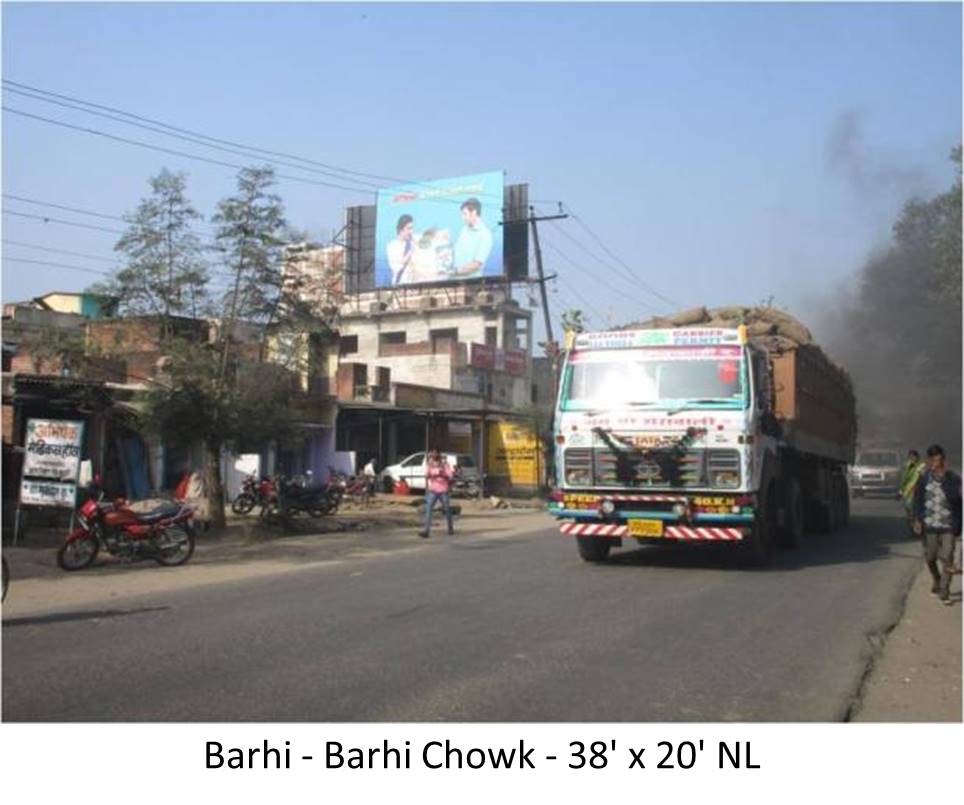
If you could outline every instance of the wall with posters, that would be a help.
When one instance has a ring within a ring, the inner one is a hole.
[[[503,275],[503,226],[504,180],[501,170],[479,174],[403,185],[378,191],[375,242],[375,282],[377,287],[394,287],[479,279]]]

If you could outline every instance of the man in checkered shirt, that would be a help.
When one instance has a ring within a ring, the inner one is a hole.
[[[961,478],[947,467],[943,447],[935,444],[927,449],[927,468],[921,475],[913,493],[914,532],[922,537],[925,561],[933,579],[932,594],[938,595],[944,604],[950,605],[950,583],[953,569],[955,540],[961,536],[962,518]],[[940,572],[938,568],[938,558],[941,564]]]

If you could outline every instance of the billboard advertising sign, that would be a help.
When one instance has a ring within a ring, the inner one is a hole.
[[[375,259],[375,279],[377,287],[394,287],[479,279],[503,274],[503,229],[500,225],[503,213],[503,174],[495,172],[404,185],[379,191],[377,200]]]

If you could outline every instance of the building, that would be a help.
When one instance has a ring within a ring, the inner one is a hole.
[[[339,407],[337,448],[354,454],[359,467],[373,457],[380,468],[435,446],[451,452],[470,453],[489,478],[489,488],[504,492],[513,487],[538,487],[541,461],[533,445],[532,471],[524,479],[519,472],[511,472],[499,448],[524,422],[519,412],[532,402],[532,314],[512,298],[508,286],[498,282],[484,286],[466,283],[459,285],[381,289],[346,296],[340,305],[338,322],[339,346],[336,392]]]

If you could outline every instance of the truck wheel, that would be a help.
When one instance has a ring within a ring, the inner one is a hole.
[[[849,526],[850,513],[849,496],[845,480],[840,477],[835,479],[834,489],[835,491],[835,500],[837,508],[836,522],[837,528]]]
[[[584,561],[591,562],[601,562],[606,560],[612,547],[612,540],[605,538],[601,538],[590,536],[577,536],[576,538],[578,551],[580,556]]]
[[[772,559],[774,538],[776,529],[778,498],[776,484],[770,484],[761,502],[750,536],[745,542],[746,560],[750,566],[759,567],[767,565]]]
[[[802,491],[799,482],[795,479],[791,479],[787,484],[784,496],[784,523],[780,533],[780,543],[782,547],[791,548],[799,547],[805,532],[804,523],[804,504]]]

